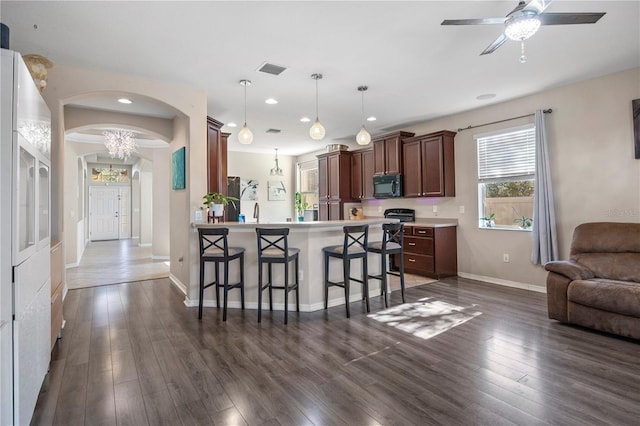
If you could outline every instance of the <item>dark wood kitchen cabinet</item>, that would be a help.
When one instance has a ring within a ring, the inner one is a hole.
[[[403,173],[402,166],[402,139],[414,136],[414,133],[400,131],[375,137],[373,140],[374,162],[374,175],[382,175]]]
[[[351,179],[351,197],[356,200],[369,199],[373,199],[373,186],[374,164],[374,151],[371,149],[366,150],[354,151],[352,154]]]
[[[406,272],[439,279],[444,277],[457,275],[457,253],[456,226],[439,227],[419,226],[408,225],[405,222],[404,233],[404,266]]]
[[[227,139],[230,134],[221,132],[222,123],[210,117],[207,117],[207,157],[208,185],[207,187],[209,192],[219,192],[227,195]]]
[[[442,131],[404,139],[402,148],[404,175],[404,197],[448,197],[455,196],[455,171],[454,142],[455,132],[447,131]]]
[[[326,153],[318,156],[318,171],[319,179],[318,183],[319,197],[319,220],[342,220],[344,216],[343,213],[343,203],[351,201],[351,170],[352,152],[339,151],[337,152]]]

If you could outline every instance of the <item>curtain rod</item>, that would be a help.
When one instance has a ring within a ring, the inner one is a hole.
[[[491,122],[477,125],[469,126],[465,128],[458,128],[457,130],[458,132],[471,129],[485,126],[514,120],[527,117],[533,116],[536,114],[534,113],[530,113],[532,114],[528,114],[510,118],[505,119]],[[543,113],[547,114],[548,113],[552,113],[552,109],[550,107],[549,109],[545,109],[544,108]]]

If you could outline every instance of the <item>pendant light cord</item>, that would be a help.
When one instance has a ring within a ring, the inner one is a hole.
[[[318,77],[315,78],[316,86],[316,121],[318,121],[319,114],[318,113]]]
[[[247,85],[245,82],[244,87],[244,127],[246,127],[246,123],[247,107],[247,99],[246,97]]]

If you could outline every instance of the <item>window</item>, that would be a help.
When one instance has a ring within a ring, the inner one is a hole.
[[[478,175],[479,227],[484,228],[513,229],[530,229],[532,224],[533,201],[535,173],[535,127],[530,125],[524,127],[514,128],[495,133],[480,135],[476,136],[478,153]]]
[[[92,172],[91,181],[96,182],[124,183],[128,182],[128,170],[123,168],[104,168],[93,167]]]
[[[318,164],[316,160],[298,163],[298,191],[301,193],[302,201],[307,203],[312,209],[317,209],[318,199]]]

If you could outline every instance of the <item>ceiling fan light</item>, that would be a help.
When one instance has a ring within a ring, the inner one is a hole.
[[[324,127],[317,118],[314,123],[310,128],[310,137],[314,140],[318,140],[316,141],[322,140],[325,136],[326,132]]]
[[[516,41],[521,41],[526,40],[535,34],[538,30],[540,28],[541,22],[537,16],[529,14],[525,14],[523,15],[513,16],[506,21],[505,34],[509,39]]]
[[[363,126],[357,134],[356,137],[356,142],[360,145],[368,145],[371,141],[371,136],[364,126]]]
[[[251,130],[247,127],[245,122],[245,124],[238,134],[238,139],[239,143],[247,145],[252,143],[253,141],[253,134]]]

